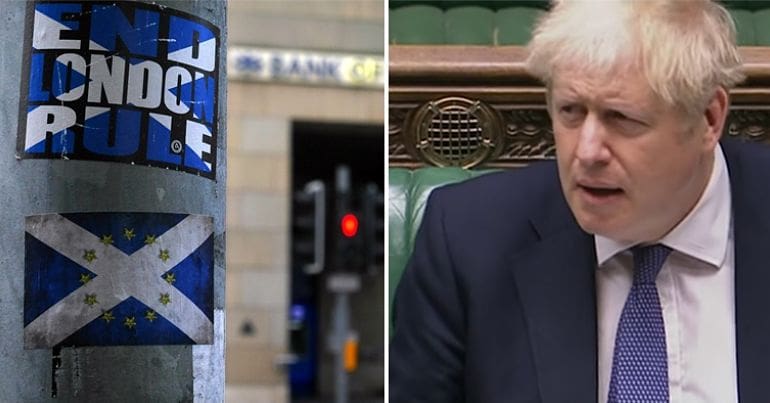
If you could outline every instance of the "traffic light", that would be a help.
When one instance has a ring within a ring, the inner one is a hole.
[[[307,183],[301,190],[295,192],[293,196],[292,231],[292,258],[295,265],[299,265],[305,274],[318,274],[323,270],[326,264],[326,197],[325,184],[318,179]]]
[[[342,165],[337,167],[335,173],[334,216],[336,224],[331,235],[333,256],[330,267],[334,270],[343,271],[357,271],[361,269],[363,262],[361,247],[362,241],[359,231],[359,214],[353,207],[353,199],[350,169],[346,166]]]
[[[384,261],[384,196],[382,192],[378,190],[377,185],[373,183],[368,183],[364,188],[361,195],[363,218],[362,229],[364,240],[363,250],[365,262],[365,270],[371,274],[377,273],[383,269]]]
[[[346,237],[351,238],[355,237],[358,231],[359,221],[355,214],[351,213],[347,213],[342,217],[341,222],[341,228],[342,234]]]
[[[293,240],[292,245],[293,261],[307,274],[317,274],[326,268],[333,271],[366,272],[373,274],[382,269],[384,258],[384,208],[383,195],[376,184],[370,183],[363,187],[355,190],[351,183],[351,172],[347,166],[338,166],[335,173],[334,184],[334,192],[327,206],[326,186],[322,180],[309,181],[301,190],[295,192],[292,217]]]

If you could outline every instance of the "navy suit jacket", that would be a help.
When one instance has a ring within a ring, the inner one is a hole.
[[[468,402],[472,403],[517,402],[597,402],[597,332],[595,284],[596,257],[593,237],[579,228],[561,193],[555,163],[543,163],[524,169],[482,176],[470,181],[437,189],[430,197],[412,257],[399,284],[394,305],[395,332],[390,345],[390,402]],[[730,176],[734,218],[737,365],[740,402],[770,402],[770,152],[763,145],[723,141]]]

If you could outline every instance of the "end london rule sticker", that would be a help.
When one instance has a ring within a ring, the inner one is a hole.
[[[21,93],[22,97],[17,152],[19,158],[67,159],[109,161],[166,168],[195,174],[212,179],[216,177],[217,105],[220,34],[217,27],[200,18],[165,7],[138,2],[55,2],[37,1],[28,5],[24,71]]]

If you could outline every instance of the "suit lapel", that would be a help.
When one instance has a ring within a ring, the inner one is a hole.
[[[595,284],[594,275],[596,262],[593,238],[574,225],[569,229],[560,231],[513,257],[510,263],[526,317],[537,373],[538,385],[544,402],[573,401],[597,401],[597,353]]]
[[[767,401],[770,391],[770,384],[767,380],[767,375],[770,371],[770,209],[770,196],[768,192],[767,167],[760,164],[752,167],[754,159],[743,157],[741,151],[746,151],[734,144],[723,143],[730,174],[734,217],[736,339],[739,401],[752,402]]]
[[[573,221],[569,229],[556,230],[556,226],[572,219],[562,200],[556,214],[543,218],[543,223],[534,227],[543,239],[538,244],[514,256],[509,263],[525,311],[543,403],[561,401],[597,401],[597,353],[595,277],[596,259],[592,237],[581,231]],[[770,383],[766,380],[770,369],[770,188],[767,177],[770,162],[760,163],[758,157],[741,156],[747,147],[726,140],[722,145],[728,165],[733,203],[735,266],[736,339],[739,399],[743,402],[762,402],[770,396]]]

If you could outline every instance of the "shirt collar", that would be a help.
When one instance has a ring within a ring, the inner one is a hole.
[[[721,267],[726,254],[731,223],[731,199],[729,178],[726,164],[721,147],[718,143],[714,151],[715,155],[713,167],[709,181],[703,194],[696,205],[684,219],[658,242],[670,247],[675,250],[710,264],[717,268]],[[634,246],[633,242],[621,242],[603,236],[595,235],[595,245],[599,267],[615,255]]]

